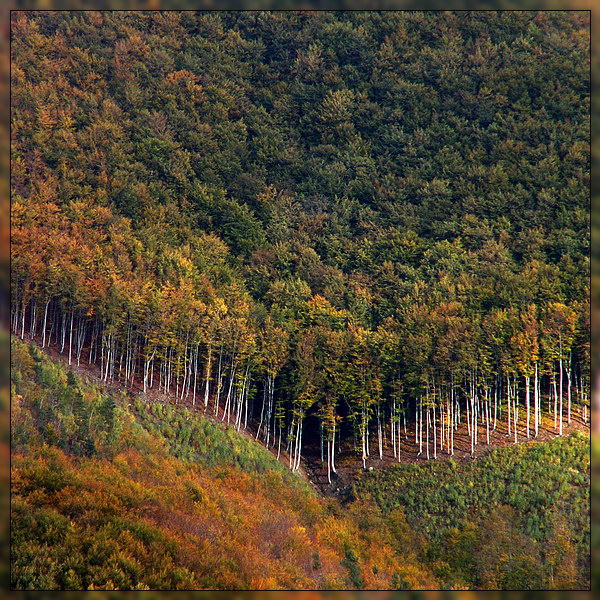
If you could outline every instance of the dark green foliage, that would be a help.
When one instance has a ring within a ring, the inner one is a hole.
[[[446,238],[478,254],[488,242],[500,240],[517,259],[508,269],[519,273],[533,254],[523,241],[538,236],[536,259],[552,264],[569,255],[577,275],[559,293],[581,299],[589,243],[586,220],[589,157],[587,148],[589,89],[586,28],[584,13],[322,13],[318,15],[193,13],[162,15],[146,12],[134,15],[106,12],[101,19],[87,13],[15,14],[14,57],[25,81],[54,81],[27,45],[34,30],[42,46],[68,34],[69,46],[59,60],[75,61],[76,67],[64,71],[65,85],[85,90],[89,77],[99,81],[94,93],[82,94],[59,107],[75,120],[68,136],[51,138],[33,130],[39,109],[58,110],[51,96],[41,98],[21,84],[14,89],[16,156],[27,162],[25,140],[35,140],[41,161],[53,170],[59,156],[66,166],[60,171],[61,203],[78,197],[85,190],[100,195],[102,170],[109,177],[108,198],[120,214],[132,218],[141,237],[166,206],[169,221],[215,231],[241,257],[283,241],[274,231],[285,231],[297,243],[294,255],[313,247],[322,262],[339,272],[372,274],[375,297],[384,291],[378,266],[390,259],[399,284],[405,265],[419,266],[422,249]],[[407,255],[390,238],[390,227],[415,237],[418,249]],[[295,204],[265,206],[261,199],[271,185],[287,194]],[[383,298],[375,298],[376,315],[388,316]],[[88,168],[81,181],[70,176],[83,161]],[[24,173],[23,189],[33,184]],[[106,45],[108,39],[121,39],[119,44]],[[328,300],[344,303],[330,292]]]
[[[22,417],[14,423],[12,443],[14,448],[29,445],[38,441],[44,441],[50,445],[59,446],[67,452],[81,456],[89,456],[98,452],[111,452],[110,444],[115,430],[114,400],[91,388],[83,386],[82,382],[73,373],[44,358],[40,351],[32,345],[27,346],[13,340],[11,378],[17,406],[17,414]]]
[[[178,567],[172,561],[177,555],[176,547],[160,531],[135,520],[127,521],[116,515],[108,517],[95,532],[93,523],[88,530],[50,507],[42,507],[31,510],[31,506],[21,501],[16,501],[12,508],[12,537],[13,551],[11,559],[13,577],[11,583],[12,589],[62,589],[66,590],[99,589],[183,589],[193,586],[193,576],[187,569]],[[130,551],[132,542],[138,549],[138,554],[135,558]],[[76,487],[72,492],[77,493]]]
[[[394,590],[411,590],[410,584],[400,575],[394,572],[392,579],[392,586]]]
[[[358,559],[353,549],[349,544],[344,549],[344,558],[342,563],[348,570],[351,585],[357,589],[363,589],[363,584],[358,563]]]

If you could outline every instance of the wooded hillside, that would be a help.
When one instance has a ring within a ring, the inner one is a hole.
[[[12,499],[11,526],[11,588],[16,589],[365,589],[585,589],[589,584],[590,439],[580,433],[541,444],[526,444],[493,450],[489,457],[473,463],[444,462],[402,466],[361,476],[348,503],[321,497],[298,473],[292,473],[259,444],[187,407],[163,404],[108,390],[47,357],[38,347],[13,340],[11,358]]]
[[[421,442],[452,454],[457,423],[468,423],[472,447],[481,442],[479,428],[504,419],[516,441],[535,435],[541,418],[551,414],[557,434],[576,413],[586,420],[589,406],[589,12],[334,13],[12,12],[12,331],[60,349],[71,362],[97,364],[104,380],[177,395],[181,402],[198,404],[241,429],[253,424],[263,443],[289,453],[291,469],[299,468],[303,444],[323,444],[330,475],[340,444],[352,444],[363,461],[380,454],[383,443],[400,447],[400,427],[414,422]]]

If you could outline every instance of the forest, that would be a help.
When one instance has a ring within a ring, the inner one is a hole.
[[[94,365],[103,380],[154,395],[167,394],[254,435],[297,471],[307,445],[319,446],[331,481],[341,447],[350,447],[364,467],[381,457],[385,445],[401,460],[402,429],[410,428],[423,455],[454,454],[454,431],[466,424],[472,453],[502,421],[514,443],[535,437],[545,419],[559,436],[574,417],[588,421],[590,397],[589,296],[589,12],[37,12],[15,11],[11,17],[11,260],[11,327],[14,336],[56,349],[73,365]]]

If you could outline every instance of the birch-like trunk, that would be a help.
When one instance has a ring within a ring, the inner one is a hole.
[[[530,376],[525,377],[526,387],[526,433],[528,440],[530,437]]]
[[[536,361],[535,365],[534,384],[534,419],[535,437],[537,437],[539,432],[540,410],[539,382],[538,381],[538,364]]]
[[[571,422],[572,390],[572,364],[570,358],[569,363],[569,367],[567,371],[567,423],[570,424]]]
[[[42,332],[42,348],[46,348],[46,333],[47,317],[50,300],[47,300],[45,304]]]
[[[563,366],[562,353],[559,362],[559,435],[563,435]]]

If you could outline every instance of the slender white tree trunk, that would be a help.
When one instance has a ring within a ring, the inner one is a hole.
[[[571,422],[571,416],[572,394],[572,376],[571,361],[569,361],[569,367],[567,373],[567,421],[569,425]]]
[[[331,466],[333,473],[337,473],[336,467],[335,464],[335,444],[336,426],[334,421],[332,436],[331,445]]]
[[[45,304],[44,316],[43,320],[42,343],[42,348],[46,348],[46,330],[47,318],[48,308],[50,301],[51,300],[47,300]]]
[[[396,434],[397,452],[395,449],[395,457],[396,455],[399,463],[401,460],[401,428],[400,415],[398,415],[398,418],[395,424],[396,430]]]
[[[434,459],[437,459],[437,429],[436,414],[435,403],[432,408],[433,414],[433,449]]]
[[[430,420],[430,410],[429,406],[427,406],[426,411],[426,456],[428,461],[430,459],[429,446],[429,442]]]
[[[24,339],[25,324],[26,304],[25,300],[23,300],[21,326],[21,339]]]
[[[383,460],[383,434],[380,416],[380,408],[378,404],[377,409],[377,415],[378,437],[378,444],[379,456],[380,460]]]
[[[511,436],[511,394],[510,379],[510,375],[507,378],[507,423],[508,431],[507,436]]]
[[[498,390],[497,381],[494,387],[494,416],[493,427],[493,431],[495,431],[497,426],[497,412]]]
[[[513,405],[514,427],[514,443],[516,444],[518,441],[518,395],[516,375],[515,376],[515,384],[513,390]]]
[[[526,430],[527,438],[530,438],[530,376],[525,377],[526,387]]]
[[[395,399],[393,399],[390,418],[390,433],[391,441],[394,457],[398,456],[397,455],[396,448],[396,438],[395,440],[396,432],[396,425],[395,421],[396,411],[396,406]]]
[[[486,442],[488,446],[490,443],[490,415],[489,394],[489,390],[485,389],[485,403],[486,435]]]
[[[554,424],[555,430],[558,426],[558,396],[556,380],[556,375],[553,370],[552,377],[552,381],[554,400]]]
[[[329,439],[327,442],[327,471],[328,483],[331,484],[331,445]]]
[[[562,354],[559,360],[559,435],[563,435],[563,365]]]
[[[538,371],[538,364],[536,361],[535,365],[534,386],[534,419],[535,437],[537,437],[539,432],[540,402],[539,394]]]

